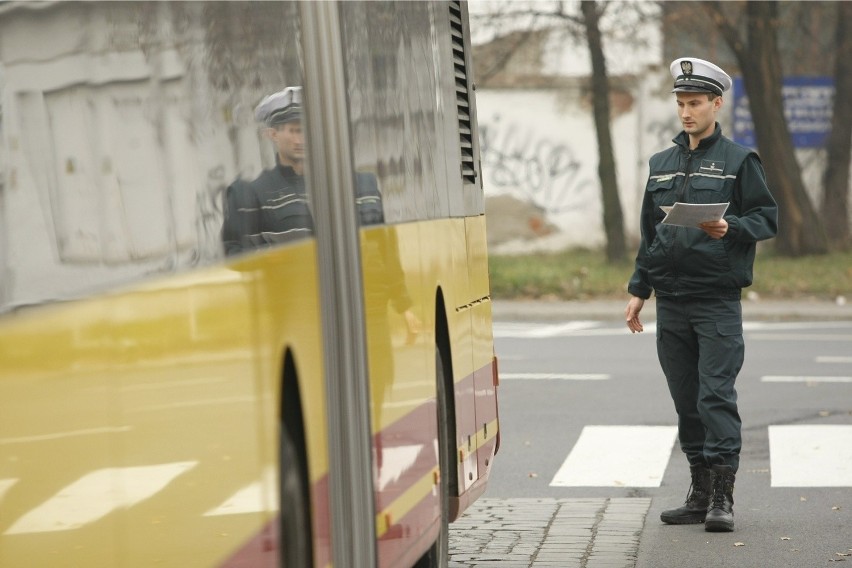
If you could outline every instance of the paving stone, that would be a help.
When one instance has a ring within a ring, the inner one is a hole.
[[[450,526],[450,568],[634,568],[639,538],[650,503],[648,498],[586,498],[582,499],[481,499],[456,522]]]

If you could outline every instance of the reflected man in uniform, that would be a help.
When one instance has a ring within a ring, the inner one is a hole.
[[[227,189],[222,237],[226,255],[231,255],[253,249],[297,240],[313,234],[313,222],[305,181],[305,141],[302,129],[302,87],[294,86],[272,94],[263,99],[255,110],[255,119],[264,126],[263,133],[273,144],[276,154],[276,166],[263,171],[253,182],[238,180]],[[356,201],[361,225],[381,224],[384,220],[380,194],[375,177],[369,174],[356,174]]]

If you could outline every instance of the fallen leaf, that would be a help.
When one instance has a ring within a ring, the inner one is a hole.
[[[741,542],[736,542],[735,541],[734,546],[737,547],[745,546],[745,543]]]
[[[801,502],[803,502],[807,501],[807,498],[803,496],[801,496],[800,499]]]

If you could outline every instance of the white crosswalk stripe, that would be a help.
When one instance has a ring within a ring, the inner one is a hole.
[[[655,487],[659,486],[671,455],[677,432],[676,426],[585,426],[574,447],[554,477],[551,486],[640,487]]]
[[[676,426],[585,426],[575,444],[549,484],[555,487],[659,487],[673,453],[677,432]],[[775,425],[768,427],[768,442],[770,449],[771,487],[852,487],[852,425]]]
[[[771,487],[852,487],[852,425],[783,425],[769,427]]]

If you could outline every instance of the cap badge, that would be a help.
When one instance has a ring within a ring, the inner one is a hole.
[[[682,71],[684,75],[691,75],[693,71],[693,65],[691,61],[687,60],[683,61],[681,61],[680,66]]]

